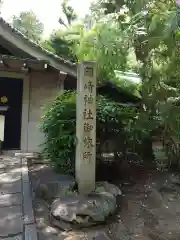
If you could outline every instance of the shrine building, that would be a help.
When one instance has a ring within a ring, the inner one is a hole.
[[[2,19],[0,17],[0,139],[3,143],[3,150],[10,151],[35,152],[39,151],[43,142],[43,135],[39,129],[42,113],[42,107],[53,99],[54,99],[58,92],[63,91],[65,79],[72,78],[76,78],[76,65],[59,57],[54,54],[49,52],[30,40]]]

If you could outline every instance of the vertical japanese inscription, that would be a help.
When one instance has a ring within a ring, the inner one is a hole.
[[[75,164],[76,170],[76,180],[78,184],[78,189],[80,193],[87,194],[95,190],[96,154],[96,66],[96,62],[84,62],[80,64],[79,63],[77,75],[78,76],[76,102],[77,102],[76,109],[76,134],[77,138],[76,151],[76,160]]]
[[[93,83],[90,79],[94,77],[93,76],[94,71],[93,67],[85,66],[84,71],[84,75],[86,80],[84,83],[84,98],[83,96],[84,104],[83,102],[84,108],[83,114],[84,116],[84,130],[83,134],[84,138],[83,143],[84,143],[83,160],[88,162],[90,163],[92,159],[92,155],[93,149],[95,146],[95,138],[92,137],[93,126],[93,122],[92,121],[94,120],[95,114],[93,111],[94,107],[93,108],[93,104],[96,104],[95,96],[93,96],[94,90],[95,87]]]

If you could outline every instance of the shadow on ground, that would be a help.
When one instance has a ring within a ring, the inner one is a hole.
[[[153,170],[143,169],[141,166],[141,169],[137,169],[134,174],[127,173],[128,179],[116,182],[124,194],[118,202],[118,212],[115,218],[111,219],[107,225],[89,229],[85,229],[78,231],[63,232],[51,226],[49,219],[49,207],[47,203],[41,199],[39,199],[34,196],[34,205],[39,238],[39,240],[57,240],[61,239],[72,240],[88,239],[101,240],[107,240],[109,239],[116,240],[175,240],[180,239],[180,183],[179,176],[168,172],[160,172]],[[35,188],[39,180],[53,179],[55,180],[66,181],[70,178],[67,176],[61,176],[56,174],[49,165],[37,164],[32,164],[29,168],[33,187]]]
[[[5,239],[10,236],[15,236],[19,240],[23,231],[23,222],[22,203],[22,199],[21,178],[22,172],[20,159],[14,158],[7,156],[1,156],[0,159],[0,239]]]

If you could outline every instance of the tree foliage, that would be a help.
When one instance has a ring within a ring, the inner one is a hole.
[[[119,30],[118,24],[109,21],[105,23],[101,22],[97,24],[89,31],[84,33],[81,38],[78,44],[74,45],[74,50],[79,61],[88,60],[95,60],[98,65],[98,80],[101,81],[105,80],[113,79],[115,75],[113,70],[126,70],[131,67],[128,65],[128,59],[130,52],[127,44],[125,44],[126,39],[122,37],[124,36],[120,28]]]
[[[179,88],[179,51],[180,31],[179,26],[180,19],[179,10],[180,8],[176,6],[175,1],[170,0],[156,1],[158,0],[148,1],[129,1],[117,0],[113,1],[109,0],[97,0],[91,7],[92,14],[96,17],[97,22],[104,17],[114,16],[111,21],[119,23],[119,27],[123,33],[123,39],[126,35],[126,45],[128,44],[135,54],[139,69],[136,71],[140,74],[142,81],[142,101],[145,107],[141,109],[140,116],[145,116],[147,125],[151,125],[152,129],[161,125],[164,129],[164,134],[169,134],[175,136],[180,130],[179,125],[180,113],[176,104],[178,104]],[[173,103],[174,104],[169,100],[173,99]],[[140,124],[142,118],[140,117]]]
[[[84,31],[84,25],[82,24],[74,24],[76,25],[72,25],[71,28],[65,29],[60,29],[52,33],[49,39],[41,43],[43,46],[65,59],[71,60],[72,62],[76,62],[77,60],[76,54],[74,50],[74,46],[76,46],[79,42],[81,38]]]
[[[142,105],[144,106],[139,112],[136,124],[144,129],[150,129],[149,134],[155,128],[160,125],[164,127],[164,134],[168,130],[172,135],[180,131],[179,125],[180,113],[177,106],[180,88],[179,79],[180,72],[179,68],[180,58],[180,8],[176,6],[175,1],[171,0],[149,0],[130,1],[122,0],[95,0],[91,7],[91,12],[88,17],[93,19],[90,30],[83,22],[81,25],[71,24],[64,32],[60,31],[61,34],[56,34],[56,37],[51,37],[49,44],[59,56],[63,53],[64,57],[72,58],[74,61],[91,60],[96,60],[98,67],[98,80],[101,84],[104,81],[111,79],[118,85],[132,92],[136,92],[140,90],[142,97]],[[142,85],[134,88],[125,81],[119,80],[114,71],[133,71],[139,74],[142,80]],[[173,98],[173,104],[169,101]]]
[[[69,5],[69,0],[63,0],[62,4],[61,5],[62,12],[64,16],[63,17],[59,17],[59,21],[60,25],[65,26],[63,27],[68,28],[76,19],[77,21],[77,15],[73,8]]]
[[[17,16],[14,15],[12,21],[12,23],[13,27],[17,29],[26,36],[30,39],[36,42],[39,42],[41,38],[44,28],[43,24],[41,23],[35,14],[31,11],[25,11],[27,12],[22,12]]]
[[[65,172],[69,172],[74,174],[75,151],[76,141],[76,94],[71,92],[64,92],[64,94],[60,94],[54,101],[46,106],[44,110],[44,116],[42,117],[43,121],[41,127],[42,132],[45,134],[45,142],[44,155],[49,158],[58,170]],[[121,133],[127,131],[128,127],[130,128],[130,122],[136,115],[135,109],[130,107],[125,109],[121,106],[116,103],[109,100],[101,96],[97,97],[97,143],[103,139],[99,139],[100,135],[108,128],[110,134],[112,134],[112,130],[116,130],[116,137],[118,137],[117,133]],[[122,143],[116,139],[113,144]],[[118,146],[118,152],[120,149]]]
[[[41,42],[41,45],[48,50],[65,59],[69,60],[73,62],[75,61],[75,56],[72,51],[71,48],[72,44],[71,40],[67,40],[66,37],[66,32],[63,31],[65,30],[59,30],[57,31],[52,33],[49,39]]]

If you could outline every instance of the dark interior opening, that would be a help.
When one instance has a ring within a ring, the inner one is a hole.
[[[64,82],[64,90],[75,91],[77,88],[77,79],[76,78],[69,75],[68,74]]]
[[[0,46],[0,54],[2,55],[6,55],[13,56],[13,55],[9,50],[5,48],[1,45]]]
[[[8,106],[8,110],[6,112],[2,112],[0,113],[5,115],[5,127],[4,136],[3,149],[6,150],[16,150],[20,149],[21,137],[21,125],[22,105],[23,81],[22,79],[16,79],[12,78],[0,77],[0,99],[4,96],[8,99],[7,103],[2,103],[0,100],[0,106]]]

